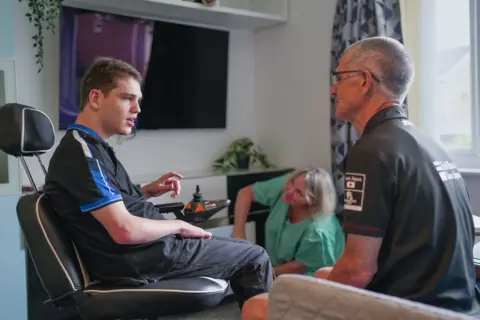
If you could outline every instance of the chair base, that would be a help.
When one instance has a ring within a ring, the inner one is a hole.
[[[80,316],[75,306],[59,309],[54,306],[52,302],[47,302],[49,298],[41,282],[33,264],[31,257],[26,249],[25,261],[26,259],[27,275],[27,288],[28,320],[84,320]]]
[[[72,304],[64,307],[58,308],[51,302],[42,285],[29,255],[27,253],[28,295],[28,320],[85,320],[110,319],[110,317],[104,317],[105,314],[112,315],[111,319],[132,320],[130,319],[156,320],[160,317],[198,312],[212,308],[221,303],[225,299],[229,284],[222,280],[206,278],[178,279],[160,281],[146,286],[127,288],[117,288],[96,284],[91,285],[85,290],[85,294],[92,297],[78,307]],[[126,311],[122,315],[118,316],[118,310]],[[95,312],[107,308],[110,309],[100,313]],[[133,304],[134,308],[121,308]],[[146,312],[138,312],[139,308]]]
[[[120,319],[155,319],[159,317],[196,312],[212,308],[222,302],[228,290],[228,285],[227,281],[204,277],[163,280],[140,287],[112,287],[99,284],[88,286],[83,292],[86,298],[82,298],[82,302],[78,306],[80,314],[87,320]]]

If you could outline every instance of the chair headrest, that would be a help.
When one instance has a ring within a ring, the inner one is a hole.
[[[0,149],[6,153],[13,156],[32,156],[36,154],[42,154],[49,151],[53,147],[55,140],[55,136],[53,124],[46,114],[32,107],[15,103],[8,103],[0,107]]]

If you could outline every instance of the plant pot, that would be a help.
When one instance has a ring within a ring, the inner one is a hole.
[[[239,169],[248,169],[249,167],[250,160],[250,156],[237,156],[236,161],[238,170]]]

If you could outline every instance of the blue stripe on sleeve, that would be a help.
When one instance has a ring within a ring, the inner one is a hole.
[[[80,208],[82,212],[88,212],[93,210],[98,209],[112,203],[119,201],[123,200],[122,199],[121,195],[117,194],[107,196],[90,204],[81,206]]]
[[[72,133],[76,141],[78,141],[87,160],[88,168],[93,180],[95,186],[89,186],[90,188],[94,187],[98,190],[94,190],[95,198],[99,197],[100,199],[95,201],[92,203],[80,206],[81,212],[86,212],[94,210],[115,202],[122,200],[122,196],[119,193],[109,182],[108,176],[104,168],[101,166],[99,161],[93,157],[92,153],[89,146],[83,138],[79,134],[77,130],[73,130]],[[91,134],[92,131],[87,133]]]
[[[115,195],[118,195],[118,192],[109,184],[108,177],[105,171],[101,167],[97,159],[93,158],[87,158],[90,172],[97,187],[103,196],[107,197]]]

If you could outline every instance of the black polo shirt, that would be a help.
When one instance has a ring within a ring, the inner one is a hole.
[[[75,124],[70,126],[51,158],[43,190],[62,220],[76,246],[87,269],[94,280],[130,283],[134,284],[159,278],[170,270],[179,253],[175,248],[176,237],[171,235],[149,243],[134,245],[121,245],[116,243],[102,225],[89,213],[93,210],[98,209],[118,201],[123,201],[126,207],[131,214],[141,217],[160,220],[165,218],[158,211],[153,204],[145,199],[140,191],[131,181],[127,172],[115,155],[113,150],[104,139],[87,127]]]
[[[470,312],[475,295],[475,276],[472,251],[475,237],[471,206],[464,180],[448,155],[432,138],[415,127],[408,121],[402,108],[398,106],[391,106],[377,113],[367,124],[361,137],[348,153],[346,161],[345,188],[345,206],[344,229],[346,233],[383,238],[378,260],[378,271],[365,289],[462,312]]]

